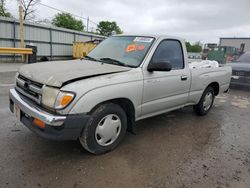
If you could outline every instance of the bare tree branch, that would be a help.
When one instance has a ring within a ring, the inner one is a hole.
[[[6,0],[0,0],[0,16],[9,17],[11,17],[11,14],[6,10],[5,5]]]
[[[35,16],[34,14],[36,10],[35,7],[41,0],[21,0],[21,5],[22,3],[24,13],[23,18],[25,20],[32,20],[36,17]]]

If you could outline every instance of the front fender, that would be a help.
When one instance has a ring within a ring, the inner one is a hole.
[[[87,113],[91,111],[95,106],[101,103],[111,100],[119,98],[125,98],[129,100],[133,103],[135,111],[135,117],[138,117],[141,113],[141,101],[143,89],[143,81],[141,80],[139,81],[135,81],[117,84],[110,85],[97,88],[94,89],[89,91],[82,96],[78,100],[72,108],[69,114],[76,114]]]

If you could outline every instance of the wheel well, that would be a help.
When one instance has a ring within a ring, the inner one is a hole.
[[[209,88],[209,86],[212,87],[214,89],[215,95],[216,97],[219,93],[219,84],[216,82],[214,82],[208,85]]]
[[[128,125],[127,130],[130,132],[135,134],[136,133],[135,124],[135,111],[133,103],[128,99],[124,98],[115,98],[117,99],[113,99],[106,101],[105,101],[99,104],[91,110],[91,111],[96,108],[96,107],[101,105],[105,103],[110,103],[108,102],[113,103],[119,105],[125,112],[127,116],[127,121]]]

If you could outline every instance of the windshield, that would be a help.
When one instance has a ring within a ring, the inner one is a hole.
[[[102,42],[87,55],[87,58],[96,60],[101,61],[105,63],[110,63],[119,65],[124,66],[138,67],[140,65],[154,40],[154,38],[147,37],[129,36],[116,36],[108,38]]]
[[[237,59],[237,63],[238,62],[250,63],[250,53],[246,53],[242,55]]]

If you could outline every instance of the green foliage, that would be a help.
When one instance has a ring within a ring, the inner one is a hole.
[[[201,52],[202,50],[202,46],[200,42],[196,42],[196,43],[192,45],[192,44],[189,43],[191,42],[186,42],[187,53],[188,52]]]
[[[67,28],[67,29],[71,29],[79,31],[83,31],[84,29],[84,25],[82,21],[80,20],[78,20],[71,15],[72,14],[66,13],[59,13],[53,18],[52,23],[52,24],[58,27]]]
[[[5,0],[0,0],[0,16],[7,17],[12,17],[12,15],[8,12],[7,11],[5,7]]]
[[[111,32],[115,32],[117,34],[121,34],[122,32],[122,31],[119,26],[118,26],[116,22],[112,21],[114,22],[105,21],[101,21],[101,23],[100,21],[97,27],[97,32],[102,35],[107,36],[109,36],[113,33]]]

